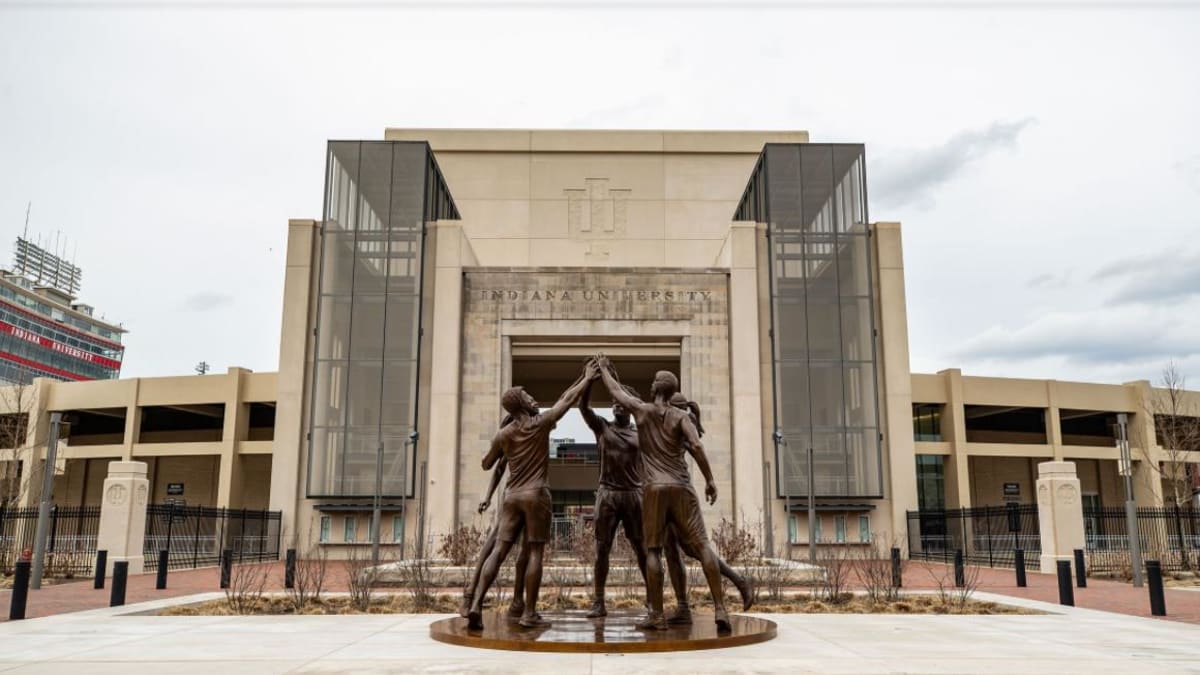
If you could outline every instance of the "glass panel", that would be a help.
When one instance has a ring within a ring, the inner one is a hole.
[[[807,300],[808,321],[807,330],[810,359],[842,359],[841,319],[838,298],[834,296],[815,296],[810,294]]]
[[[879,433],[877,428],[850,430],[846,440],[846,461],[848,480],[847,490],[849,495],[865,496],[882,495],[882,487],[879,452]]]
[[[348,356],[351,311],[352,301],[350,296],[326,296],[321,299],[321,308],[318,329],[318,359],[344,359]]]
[[[413,447],[409,440],[411,426],[384,426],[380,437],[384,445],[384,471],[383,494],[395,496],[411,496],[413,491],[415,467]]]
[[[403,294],[416,294],[419,290],[419,274],[421,258],[421,246],[423,239],[420,230],[402,231],[393,230],[391,236],[388,251],[388,292]]]
[[[801,176],[800,180],[803,205],[803,219],[806,232],[833,232],[831,200],[833,185],[833,150],[828,146],[814,145],[801,149]]]
[[[817,428],[828,427],[839,427],[845,424],[843,413],[844,404],[843,399],[842,368],[840,363],[812,363],[809,370],[812,417],[812,425]]]
[[[380,421],[379,412],[380,405],[382,364],[376,361],[354,361],[349,363],[349,374],[347,387],[348,399],[348,425],[353,426],[378,425]]]
[[[870,299],[864,298],[850,298],[844,297],[840,299],[841,311],[841,339],[843,352],[841,357],[847,360],[869,360],[873,359],[872,348],[873,342]]]
[[[327,191],[325,205],[324,229],[328,231],[335,230],[353,230],[356,216],[357,194],[357,182],[359,167],[359,141],[329,143],[329,172],[327,176]]]
[[[341,463],[339,494],[350,496],[368,496],[374,494],[379,431],[376,426],[359,428],[349,428],[346,433],[345,451]]]
[[[853,494],[847,491],[846,461],[845,452],[845,435],[839,432],[814,432],[813,437],[814,488],[817,496],[829,496]]]
[[[312,430],[312,443],[314,451],[310,459],[310,468],[309,477],[310,493],[323,495],[336,493],[337,480],[340,475],[339,465],[342,453],[344,431],[343,427],[329,428],[318,428]]]
[[[419,324],[417,311],[420,298],[415,295],[388,295],[387,300],[387,308],[384,358],[389,360],[396,359],[407,360],[416,358],[416,350],[418,343],[418,332]]]
[[[845,296],[866,296],[870,294],[868,238],[861,235],[843,235],[838,238],[837,250],[838,255],[839,293]]]
[[[344,422],[347,364],[343,361],[321,361],[317,363],[314,389],[313,426],[341,426]]]
[[[392,195],[390,213],[390,229],[406,229],[418,231],[422,230],[426,199],[425,192],[429,186],[426,175],[429,165],[425,145],[410,143],[393,144],[392,172],[391,183]]]
[[[811,424],[809,397],[808,366],[806,362],[787,362],[781,361],[776,363],[777,380],[775,385],[779,395],[778,412],[778,425],[784,429],[797,429],[808,428]]]
[[[404,427],[405,437],[410,430],[414,417],[413,402],[416,384],[415,378],[417,370],[415,361],[389,361],[384,364],[383,396],[380,409],[382,423]]]
[[[387,233],[381,230],[366,232],[362,231],[358,232],[355,244],[355,254],[356,258],[354,284],[354,294],[380,294],[385,292]]]
[[[776,323],[774,328],[776,340],[776,358],[783,360],[802,358],[807,357],[807,325],[805,307],[805,301],[803,295],[778,295],[776,299]]]
[[[769,213],[771,220],[771,227],[786,230],[800,230],[802,226],[802,213],[800,187],[800,150],[799,146],[783,145],[770,145],[765,148],[767,170],[767,188],[769,196]]]
[[[845,421],[846,425],[852,427],[873,426],[877,424],[876,396],[873,390],[874,382],[874,365],[870,362],[844,362],[844,383]]]
[[[347,294],[351,292],[354,267],[354,233],[327,233],[322,236],[322,247],[321,290],[322,294]]]
[[[384,309],[385,295],[360,295],[356,293],[353,300],[352,329],[350,335],[350,359],[365,359],[378,358],[382,352],[384,341]]]

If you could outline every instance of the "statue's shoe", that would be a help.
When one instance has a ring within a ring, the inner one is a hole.
[[[525,628],[535,628],[548,626],[551,624],[542,618],[540,614],[534,613],[527,616],[522,616],[518,621],[519,625]]]
[[[598,618],[607,616],[607,612],[605,604],[603,601],[595,601],[592,606],[591,610],[586,615],[587,618]]]
[[[753,603],[754,598],[752,582],[747,578],[738,576],[734,581],[735,586],[738,590],[743,602],[743,611],[749,610]]]
[[[513,602],[507,611],[507,616],[513,619],[517,619],[523,616],[525,612],[525,606],[524,602]]]
[[[660,614],[655,614],[651,613],[643,621],[636,623],[636,628],[643,630],[667,630],[669,626],[665,618]]]
[[[473,630],[482,630],[484,626],[482,619],[482,611],[473,609],[468,612],[467,621],[468,619],[468,629]]]
[[[693,622],[692,616],[689,606],[677,606],[667,617],[667,623],[670,625],[691,625]]]
[[[715,610],[715,621],[719,633],[727,633],[732,631],[732,626],[727,612],[724,608]]]

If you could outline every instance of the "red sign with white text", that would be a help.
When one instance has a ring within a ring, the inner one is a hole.
[[[120,369],[121,362],[108,358],[40,336],[33,332],[10,324],[6,322],[0,321],[0,332],[8,333],[16,337],[74,358],[86,361],[112,369]]]

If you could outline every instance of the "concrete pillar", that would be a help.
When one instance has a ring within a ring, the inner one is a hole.
[[[247,439],[249,416],[247,407],[243,403],[243,376],[251,371],[238,367],[230,367],[227,371],[226,386],[231,389],[225,398],[226,404],[219,461],[217,500],[217,507],[236,508],[241,507],[242,497],[241,493],[242,481],[240,466],[240,458],[237,454],[238,442]]]
[[[880,429],[885,436],[883,476],[886,497],[890,499],[890,521],[887,527],[904,548],[908,545],[903,535],[907,529],[906,511],[918,509],[914,437],[912,433],[912,381],[910,367],[902,246],[900,223],[876,223],[872,229],[878,264],[876,281],[878,304],[880,308],[878,350],[882,408],[879,412]]]
[[[948,369],[937,373],[945,378],[945,386],[947,397],[942,422],[943,440],[949,444],[951,453],[945,460],[945,495],[947,508],[966,508],[972,505],[970,485],[969,460],[965,427],[965,415],[963,385],[961,369]]]
[[[752,222],[734,222],[724,245],[728,252],[730,332],[730,371],[732,395],[732,493],[731,513],[735,522],[743,517],[752,522],[765,517],[761,512],[764,504],[762,465],[765,457],[761,431],[763,425],[761,380],[759,370],[759,326],[757,248],[757,224]]]
[[[269,509],[282,512],[281,530],[286,538],[297,537],[302,548],[311,540],[307,530],[307,514],[300,514],[300,500],[306,493],[303,472],[308,451],[305,424],[307,415],[306,396],[311,374],[307,367],[313,342],[315,307],[315,261],[319,223],[312,220],[289,220],[288,231],[283,310],[281,326],[276,412],[270,485]]]
[[[100,520],[98,535],[98,550],[106,550],[108,567],[106,574],[111,574],[112,566],[116,561],[128,561],[130,574],[141,574],[143,570],[143,548],[145,532],[146,511],[149,489],[146,463],[139,461],[114,461],[109,464],[109,473],[103,487]]]
[[[1045,413],[1046,439],[1051,448],[1054,461],[1063,461],[1064,457],[1063,442],[1061,430],[1061,422],[1060,409],[1057,402],[1057,382],[1049,379],[1046,383],[1048,405]]]
[[[1037,482],[1037,494],[1039,513],[1041,549],[1040,569],[1043,574],[1053,574],[1056,570],[1056,562],[1060,560],[1073,560],[1073,550],[1085,548],[1085,534],[1082,510],[1080,486],[1074,462],[1049,461],[1038,464],[1039,478]]]

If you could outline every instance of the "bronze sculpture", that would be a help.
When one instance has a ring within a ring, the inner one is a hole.
[[[501,404],[514,421],[497,432],[482,463],[484,470],[491,470],[502,456],[507,462],[509,474],[508,486],[502,501],[497,533],[497,544],[485,562],[468,613],[468,626],[475,630],[483,629],[482,614],[483,600],[511,549],[519,532],[523,528],[529,558],[525,573],[525,606],[519,624],[529,628],[545,625],[536,612],[542,574],[544,548],[551,534],[552,505],[548,481],[549,435],[557,422],[577,400],[587,382],[595,377],[598,368],[596,363],[588,362],[583,375],[561,395],[558,401],[544,413],[540,413],[537,402],[522,387],[512,387],[502,395]]]
[[[614,400],[612,408],[614,419],[612,423],[595,414],[590,405],[592,380],[587,380],[579,404],[583,419],[595,435],[599,452],[600,474],[594,509],[594,528],[596,555],[594,566],[594,586],[593,605],[587,616],[593,618],[606,616],[605,590],[609,567],[609,560],[618,525],[623,526],[623,531],[636,556],[638,567],[645,582],[646,576],[646,559],[642,535],[643,516],[642,503],[642,463],[638,446],[638,433],[632,428],[629,410]],[[637,397],[636,392],[626,390],[629,395]]]
[[[647,562],[647,592],[649,612],[645,620],[638,624],[638,628],[659,630],[666,629],[668,624],[663,612],[663,550],[669,525],[674,527],[679,543],[688,555],[700,560],[714,603],[714,617],[719,631],[729,631],[731,626],[722,591],[718,558],[709,545],[698,497],[691,485],[685,454],[692,454],[706,482],[705,494],[710,505],[716,501],[717,491],[712,472],[695,426],[689,414],[670,405],[670,398],[680,389],[677,377],[666,370],[656,373],[651,390],[654,403],[646,403],[628,394],[621,386],[607,357],[601,355],[588,366],[598,370],[613,399],[631,412],[637,425],[639,444],[644,466],[643,525]]]

